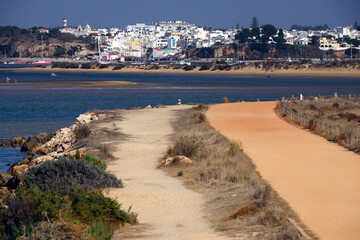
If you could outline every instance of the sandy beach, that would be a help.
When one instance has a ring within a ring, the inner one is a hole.
[[[108,68],[100,69],[72,69],[50,68],[51,67],[43,68],[21,68],[1,69],[0,71],[27,72],[37,72],[60,73],[94,73],[129,74],[190,74],[233,75],[244,76],[277,77],[341,77],[360,78],[360,70],[352,69],[339,68],[335,69],[300,69],[296,70],[294,69],[270,71],[266,71],[261,69],[257,69],[253,67],[248,67],[241,69],[237,70],[221,71],[210,71],[212,70],[199,71],[199,67],[191,71],[185,71],[182,69],[159,69],[147,70],[134,67],[126,67],[122,69],[118,70],[112,70],[112,65]]]
[[[262,102],[258,103],[240,103],[213,105],[206,115],[213,127],[229,138],[241,141],[245,151],[254,162],[262,175],[299,216],[303,223],[311,229],[321,239],[360,239],[360,156],[334,143],[329,142],[323,138],[291,125],[277,117],[274,111],[275,102]]]
[[[115,87],[130,87],[136,85],[137,83],[128,82],[124,81],[97,81],[89,82],[78,82],[74,81],[76,82],[47,82],[27,83],[15,83],[17,84],[11,83],[12,84],[4,83],[0,83],[0,86],[15,86],[13,87],[20,86],[42,86],[63,87],[110,87],[108,88]]]

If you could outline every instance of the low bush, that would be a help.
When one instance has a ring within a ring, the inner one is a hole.
[[[176,156],[180,155],[185,156],[190,158],[194,156],[197,152],[201,146],[201,142],[198,137],[194,134],[188,134],[181,136],[176,140],[174,145],[173,146],[168,148],[167,153],[168,156]]]
[[[113,187],[123,187],[122,181],[118,179],[113,175],[96,166],[89,165],[84,159],[76,160],[67,157],[52,161],[48,161],[38,166],[31,167],[25,178],[24,183],[27,186],[37,185],[43,192],[49,189],[57,189],[58,192],[64,195],[69,193],[73,187],[92,190]]]
[[[99,67],[99,69],[104,69],[109,67],[109,65],[107,64],[100,64]]]
[[[91,63],[83,63],[81,66],[82,69],[91,69]]]
[[[67,221],[81,222],[85,224],[101,222],[108,227],[102,229],[102,236],[111,236],[114,229],[119,225],[126,223],[132,224],[137,222],[137,215],[131,212],[121,210],[120,205],[116,200],[106,197],[99,191],[90,191],[73,188],[67,195],[62,195],[55,189],[51,189],[43,191],[37,186],[32,186],[31,188],[23,187],[19,189],[14,197],[10,199],[5,203],[7,207],[0,210],[0,236],[6,239],[15,239],[21,235],[25,236],[32,236],[34,226],[38,236],[41,235],[43,240],[47,233],[42,231],[46,228],[50,227],[43,226],[38,224],[46,220],[52,226],[51,222],[58,221],[62,218]],[[96,229],[96,224],[91,226],[89,233],[97,235],[99,233]],[[74,230],[73,226],[71,229]]]
[[[101,220],[97,220],[90,223],[91,228],[86,232],[94,236],[95,240],[109,240],[112,238],[114,229],[112,225],[107,222],[105,222]]]
[[[203,104],[199,104],[199,105],[192,108],[194,110],[201,111],[205,111],[209,109],[209,107],[208,106]]]
[[[186,65],[188,66],[183,67],[183,70],[187,71],[191,71],[195,69],[197,67],[190,65]]]
[[[212,66],[210,65],[202,65],[199,70],[199,71],[203,71],[210,70]]]
[[[91,131],[88,125],[84,124],[80,124],[74,131],[75,135],[77,140],[87,137],[91,132]]]
[[[107,222],[115,226],[122,223],[136,223],[136,218],[137,216],[129,211],[127,212],[121,210],[121,206],[117,201],[110,198],[105,197],[102,192],[98,191],[94,191],[90,192],[82,190],[76,189],[75,191],[71,191],[69,195],[72,203],[71,208],[71,215],[83,223],[87,223],[95,221],[100,221]]]
[[[223,97],[222,102],[223,103],[229,103],[229,101],[227,97]]]
[[[107,164],[103,161],[93,156],[89,155],[84,155],[83,158],[87,163],[93,166],[96,166],[100,168],[105,170],[107,168]]]
[[[115,65],[115,67],[111,70],[120,70],[126,66],[127,65],[121,64],[117,64],[119,65]]]

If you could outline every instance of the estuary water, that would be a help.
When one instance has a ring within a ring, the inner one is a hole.
[[[227,97],[231,102],[238,101],[264,101],[277,100],[283,97],[289,98],[293,95],[298,97],[301,92],[304,96],[333,95],[335,91],[339,94],[360,94],[360,78],[297,78],[277,78],[234,76],[218,74],[214,75],[164,74],[109,74],[59,73],[54,77],[47,73],[0,72],[0,83],[6,83],[6,77],[10,77],[10,84],[0,86],[0,138],[11,138],[17,136],[28,136],[44,132],[54,132],[58,129],[72,124],[78,115],[87,111],[98,109],[114,109],[123,108],[130,109],[134,107],[156,106],[157,104],[170,105],[176,104],[179,98],[184,103],[201,103],[208,104],[221,102],[223,97]],[[140,83],[134,87],[120,88],[59,86],[41,85],[45,82],[75,82],[101,81],[126,81]],[[6,171],[9,163],[21,160],[23,155],[13,149],[5,148],[0,148],[0,172]],[[15,78],[18,83],[39,83],[35,86],[18,86],[14,84]]]

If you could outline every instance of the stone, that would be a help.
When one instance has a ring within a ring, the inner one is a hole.
[[[2,141],[1,144],[2,147],[11,147],[11,145],[10,141]]]
[[[151,109],[152,108],[151,105],[149,105],[144,108],[146,109]]]
[[[12,179],[8,181],[7,186],[9,188],[14,189],[25,179],[25,175],[28,170],[29,166],[25,164],[18,166],[14,166],[12,169],[12,174],[13,178]]]
[[[193,163],[192,160],[184,156],[176,156],[174,157],[169,157],[163,161],[162,161],[161,165],[163,166],[176,165],[191,165]]]
[[[24,152],[28,152],[35,148],[36,147],[40,145],[40,139],[36,136],[31,136],[24,144],[21,148],[21,151]]]
[[[6,173],[0,173],[0,186],[6,186],[9,180],[11,180],[13,178],[10,174]]]
[[[5,187],[0,187],[0,203],[1,203],[9,197],[11,196],[11,192]]]
[[[18,137],[13,137],[15,138],[11,139],[10,143],[13,148],[15,148],[19,146],[22,140],[22,137],[20,136],[16,136]]]

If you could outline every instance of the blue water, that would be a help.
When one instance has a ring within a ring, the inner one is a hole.
[[[53,132],[62,127],[71,125],[79,114],[96,109],[109,109],[124,108],[129,109],[137,106],[144,107],[148,105],[166,104],[175,104],[179,98],[185,103],[220,103],[225,96],[231,101],[255,101],[259,99],[263,101],[275,100],[293,95],[298,96],[301,92],[304,96],[317,95],[332,95],[335,91],[339,94],[360,94],[360,78],[320,78],[278,78],[250,77],[222,75],[140,74],[60,74],[52,78],[49,73],[24,73],[0,72],[0,83],[5,83],[5,78],[9,77],[13,83],[16,77],[17,83],[26,83],[86,81],[128,81],[140,83],[137,87],[125,88],[93,88],[79,87],[75,88],[43,86],[17,86],[13,84],[9,86],[0,86],[0,138],[11,138],[18,135],[23,136],[28,136],[43,132]],[[15,156],[13,150],[0,148],[0,163],[9,163],[20,160],[22,156]],[[6,167],[0,166],[0,172],[6,171]]]

